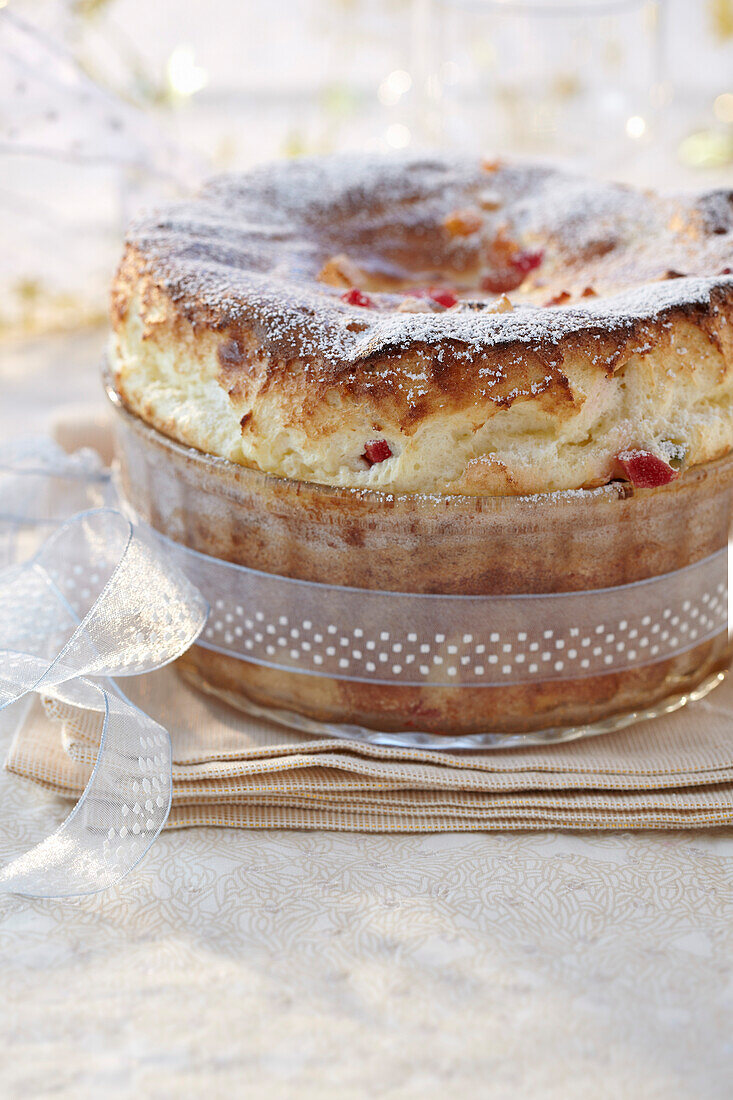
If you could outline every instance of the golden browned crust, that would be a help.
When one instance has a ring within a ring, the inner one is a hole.
[[[336,159],[282,164],[241,177],[213,181],[200,200],[142,220],[132,230],[112,292],[113,366],[117,387],[130,408],[172,438],[238,463],[301,480],[394,491],[481,494],[534,493],[603,484],[615,475],[617,452],[636,446],[668,459],[673,449],[690,466],[720,457],[733,447],[733,278],[724,273],[733,262],[733,207],[730,194],[721,192],[690,198],[663,198],[539,168],[451,163],[439,160]],[[455,286],[459,304],[447,309],[408,291],[438,283]],[[370,466],[363,449],[373,438],[387,441],[392,456]],[[342,302],[343,289],[356,285],[371,296],[374,309]],[[479,288],[515,282],[504,294]]]

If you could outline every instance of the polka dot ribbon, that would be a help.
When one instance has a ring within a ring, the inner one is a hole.
[[[167,560],[175,561],[207,599],[212,611],[197,645],[271,669],[317,677],[388,685],[475,688],[535,683],[614,673],[678,656],[722,634],[728,623],[728,552],[725,548],[685,568],[643,581],[603,589],[554,594],[461,596],[376,591],[301,581],[256,571],[198,553],[158,536],[168,547]]]

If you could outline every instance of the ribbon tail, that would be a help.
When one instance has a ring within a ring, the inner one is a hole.
[[[136,707],[110,681],[103,685],[89,681],[74,681],[73,703],[103,710],[103,724],[97,760],[81,798],[64,822],[48,837],[0,870],[0,892],[47,898],[89,895],[114,886],[137,865],[152,845],[169,816],[172,792],[172,747],[169,732]]]

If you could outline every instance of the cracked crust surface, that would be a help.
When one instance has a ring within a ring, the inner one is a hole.
[[[617,453],[633,446],[694,466],[724,455],[733,447],[733,276],[733,194],[663,197],[584,179],[546,167],[420,158],[339,157],[278,163],[247,174],[214,179],[198,198],[143,217],[132,226],[113,288],[111,369],[126,406],[159,430],[184,444],[273,474],[311,482],[392,492],[491,495],[541,493],[598,486],[617,476]],[[366,443],[385,439],[392,455],[372,465],[363,457]],[[427,292],[436,285],[454,290],[457,304],[444,309]],[[371,306],[349,305],[341,296],[355,286],[367,295]]]

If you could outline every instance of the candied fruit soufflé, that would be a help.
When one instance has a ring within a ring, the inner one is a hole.
[[[717,683],[729,660],[727,632],[702,604],[685,628],[674,612],[675,582],[725,561],[733,479],[733,192],[661,196],[540,166],[425,156],[363,157],[294,160],[212,180],[197,198],[142,216],[132,225],[113,287],[109,387],[118,411],[120,484],[134,510],[164,534],[206,555],[266,574],[351,589],[466,597],[566,593],[611,592],[635,582],[673,577],[666,613],[680,622],[679,632],[625,606],[577,642],[572,599],[563,605],[552,649],[528,638],[531,622],[506,641],[488,628],[484,637],[406,609],[399,623],[379,624],[369,644],[390,646],[374,660],[361,622],[315,624],[286,593],[256,611],[273,637],[246,606],[220,607],[222,637],[193,646],[178,665],[196,683],[238,705],[287,720],[373,731],[446,735],[575,734],[629,720]]]

